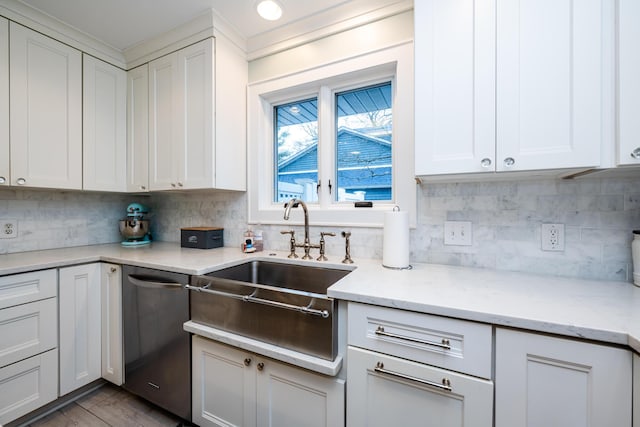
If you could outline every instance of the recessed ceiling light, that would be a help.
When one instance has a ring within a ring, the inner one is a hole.
[[[274,21],[279,19],[282,15],[282,9],[280,5],[277,1],[273,0],[262,0],[257,4],[256,8],[259,15],[263,18],[267,20]]]

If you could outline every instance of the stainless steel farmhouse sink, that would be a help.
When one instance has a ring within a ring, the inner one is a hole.
[[[328,360],[334,360],[337,353],[337,303],[326,295],[327,288],[348,274],[350,270],[258,260],[252,260],[201,276],[192,276],[190,286],[191,321],[200,323]]]

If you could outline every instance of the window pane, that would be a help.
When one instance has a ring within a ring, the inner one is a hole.
[[[337,173],[336,181],[338,188],[336,195],[337,201],[352,201],[365,200],[388,201],[392,200],[392,113],[391,82],[384,84],[342,92],[336,94],[337,115],[336,119],[337,141],[336,155]]]
[[[316,186],[318,181],[318,138],[317,97],[274,107],[275,123],[276,159],[275,163],[277,166],[275,188],[275,202],[284,202],[294,197],[299,198],[306,202],[317,202]]]

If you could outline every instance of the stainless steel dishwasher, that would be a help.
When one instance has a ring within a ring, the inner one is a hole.
[[[184,286],[188,284],[189,276],[181,274],[139,267],[123,266],[123,314],[125,377],[123,388],[177,415],[186,420],[191,421],[191,335],[183,330],[183,323],[189,320],[189,292]]]

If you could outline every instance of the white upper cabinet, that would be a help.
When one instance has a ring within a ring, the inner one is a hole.
[[[82,189],[82,61],[81,52],[11,21],[10,26],[10,105],[11,185],[66,189]]]
[[[618,7],[618,98],[618,143],[616,160],[618,165],[640,165],[640,51],[638,47],[640,43],[640,3],[636,0],[618,0]]]
[[[245,134],[247,63],[241,56],[230,53],[233,48],[225,45],[223,38],[215,38],[215,45],[226,47],[214,50],[214,39],[208,39],[153,61],[149,63],[149,181],[150,190],[217,188],[237,190],[244,190],[246,186],[246,138]]]
[[[214,186],[214,127],[213,104],[214,100],[213,39],[209,39],[151,62],[149,70],[150,74],[149,91],[150,123],[150,190],[210,188]]]
[[[9,28],[7,20],[0,17],[0,185],[9,185],[10,181],[10,158],[9,123]]]
[[[127,72],[127,192],[143,192],[149,190],[149,151],[148,134],[149,124],[148,89],[148,63]]]
[[[173,147],[182,144],[177,126],[177,119],[173,118],[178,116],[177,95],[179,85],[177,73],[178,63],[177,52],[149,62],[149,182],[151,190],[164,190],[178,187],[177,164],[182,160],[174,156],[174,152],[180,152],[179,147]]]
[[[606,40],[614,25],[601,0],[573,2],[569,0],[428,0],[415,3],[416,95],[416,175],[429,175],[483,172],[583,168],[599,166],[602,144],[606,143],[603,104],[610,91],[603,70],[610,54]]]
[[[415,159],[416,175],[450,174],[494,170],[495,156],[495,0],[426,0],[415,2],[415,110]],[[488,159],[484,168],[481,159]]]
[[[88,190],[111,191],[126,191],[126,72],[114,66],[84,54],[83,59],[83,189]]]
[[[604,32],[610,30],[609,23],[603,22],[603,0],[574,1],[570,0],[497,0],[497,130],[496,171],[515,170],[555,169],[599,166],[603,135],[602,109],[604,88],[602,70],[605,59]]]

